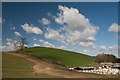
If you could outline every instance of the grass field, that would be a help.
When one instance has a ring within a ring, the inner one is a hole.
[[[33,48],[29,48],[25,50],[25,52],[31,55],[46,59],[50,61],[55,61],[63,64],[67,67],[71,67],[84,66],[89,66],[93,65],[94,61],[94,57],[86,55],[73,52],[69,51],[67,51],[59,49],[50,48],[40,47],[35,47]]]
[[[53,68],[58,70],[60,71],[58,72],[56,73],[59,74],[57,73],[61,74],[59,76],[57,75],[57,77],[55,72],[54,74],[56,75],[51,76],[51,74],[42,73],[36,74],[37,73],[32,73],[34,72],[33,67],[36,64],[34,64],[28,60],[27,61],[26,57],[24,58],[17,56],[11,54],[17,54],[15,53],[2,53],[2,73],[3,71],[2,77],[5,78],[60,78],[63,76],[61,75],[66,75],[71,77],[71,75],[75,75],[77,77],[83,77],[85,78],[86,76],[91,78],[94,77],[99,77],[97,78],[101,77],[106,78],[104,77],[108,77],[112,78],[110,77],[114,78],[112,76],[108,76],[93,74],[84,73],[80,73],[72,71],[61,70],[61,67],[60,70],[58,69],[60,68]],[[66,63],[63,64],[70,65],[74,65],[74,63],[72,64],[68,63],[70,64],[65,64],[70,61],[67,60],[71,58],[75,59],[74,58],[76,57],[77,59],[78,57],[75,56],[80,56],[80,55],[84,57],[76,60],[82,60],[80,61],[81,63],[84,59],[85,57],[85,60],[87,56],[87,59],[91,58],[89,59],[93,58],[94,61],[94,58],[92,57],[80,54],[75,53],[73,56],[72,52],[70,53],[67,51],[52,49],[50,49],[51,50],[60,52],[61,51],[62,51],[67,54],[72,54],[72,56],[68,55],[70,56],[63,57],[65,58],[62,60],[65,60]],[[36,49],[38,49],[38,51],[41,49],[46,49],[46,48],[30,48],[32,49],[28,49],[26,50],[32,53],[30,54],[36,54],[36,55],[39,53],[35,53],[34,50],[36,51]],[[52,58],[55,60],[60,60],[62,61],[61,59],[58,59],[62,57],[58,57],[61,55],[56,56],[58,55],[54,55],[53,57],[57,56],[57,59]],[[76,62],[75,64],[77,65],[81,65],[80,64]],[[50,58],[46,57],[44,58],[51,59],[51,56]],[[44,54],[45,57],[45,55],[48,56],[50,55]],[[52,64],[53,67],[56,65]],[[74,60],[70,60],[73,62],[74,62]],[[47,50],[45,51],[49,50],[48,47]],[[41,57],[44,57],[42,56],[38,55]],[[62,54],[61,54],[62,56],[64,55]],[[87,61],[86,64],[88,63]],[[47,63],[50,64],[52,63]],[[20,55],[22,55],[21,53]]]
[[[2,64],[3,62],[2,67],[2,77],[5,78],[56,78],[56,76],[54,76],[43,74],[38,74],[40,75],[36,74],[38,75],[33,74],[33,69],[32,68],[34,64],[31,62],[23,58],[11,55],[11,54],[15,54],[13,53],[3,53],[2,56]]]

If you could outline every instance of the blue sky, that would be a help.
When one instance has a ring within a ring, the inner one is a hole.
[[[4,47],[10,40],[11,39],[13,41],[21,37],[26,37],[29,43],[28,46],[30,47],[37,46],[41,45],[39,46],[58,48],[75,51],[75,52],[79,52],[90,55],[95,55],[103,52],[117,55],[118,35],[118,30],[116,30],[118,26],[118,3],[92,3],[94,2],[89,3],[85,3],[81,2],[73,3],[50,2],[46,3],[3,3],[2,8],[2,17],[4,21],[2,23],[2,31],[3,37],[2,37]]]

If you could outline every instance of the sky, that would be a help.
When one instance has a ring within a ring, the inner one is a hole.
[[[11,3],[4,2],[2,5],[2,19],[0,16],[0,22],[2,25],[2,43],[1,47],[5,49],[2,50],[7,50],[8,48],[6,49],[7,46],[12,46],[11,42],[15,42],[22,37],[25,37],[29,43],[29,44],[25,46],[31,47],[40,46],[45,47],[49,47],[61,49],[68,50],[93,56],[94,56],[101,53],[106,53],[113,54],[117,56],[118,56],[118,37],[119,39],[118,33],[119,29],[118,28],[119,24],[118,23],[118,4],[117,2],[107,3],[89,2],[91,3],[84,2],[86,3],[80,2],[75,3],[71,2],[69,3],[57,2],[49,2],[45,3],[41,2],[33,3],[28,2],[18,3],[17,2]]]

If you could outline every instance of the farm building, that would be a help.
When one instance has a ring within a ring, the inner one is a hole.
[[[99,64],[103,65],[101,66],[106,66],[104,65],[108,66],[112,66],[114,64],[110,62],[103,62]]]
[[[73,69],[77,70],[93,70],[97,68],[95,67],[77,67]]]
[[[120,70],[120,63],[114,63],[112,66],[112,68],[116,68]]]

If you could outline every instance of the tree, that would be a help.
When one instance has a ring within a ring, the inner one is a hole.
[[[110,62],[114,63],[118,61],[117,60],[116,56],[115,56],[111,54],[106,54],[102,53],[104,54],[98,54],[95,59],[96,62],[99,63],[106,62]]]
[[[21,38],[18,42],[20,50],[22,51],[25,47],[25,45],[29,44],[28,43],[26,39],[27,38]]]
[[[99,54],[95,57],[95,61],[98,63],[104,62],[104,57],[105,59],[104,54],[103,52],[103,54]]]

